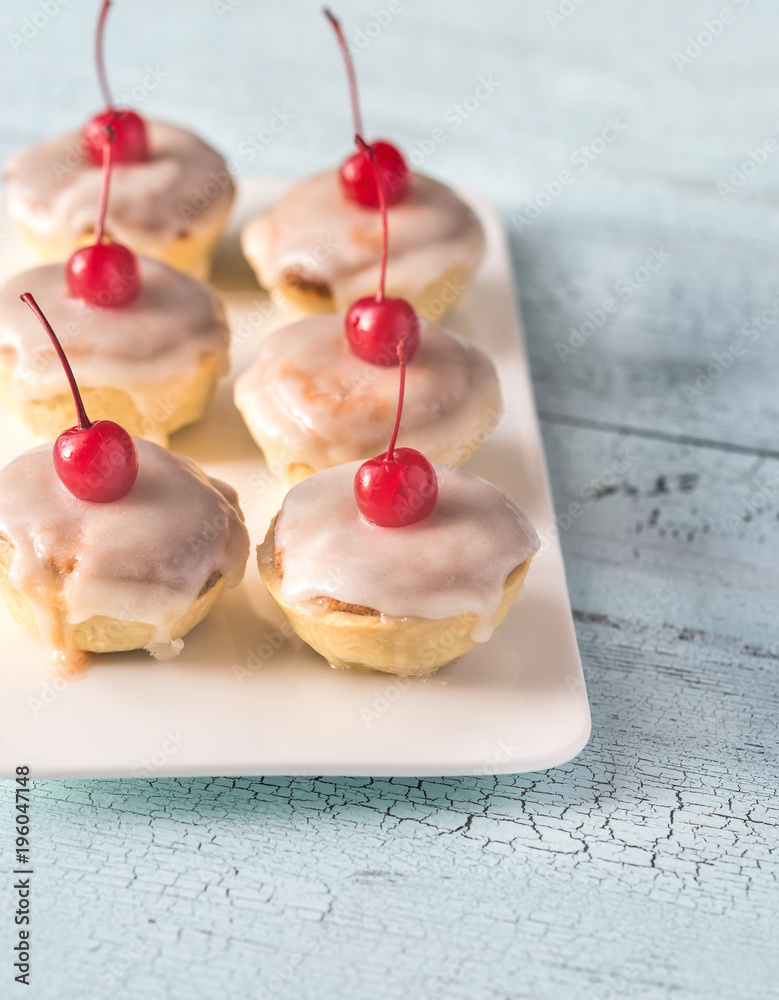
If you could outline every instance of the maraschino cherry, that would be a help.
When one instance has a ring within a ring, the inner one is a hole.
[[[66,280],[71,296],[108,308],[125,306],[136,297],[140,289],[140,275],[136,256],[126,247],[118,243],[103,243],[112,161],[112,154],[115,138],[113,126],[105,126],[103,133],[103,181],[94,244],[77,250],[70,259],[66,267]]]
[[[354,353],[364,360],[376,365],[387,367],[398,363],[398,345],[403,342],[409,361],[419,346],[420,332],[419,319],[411,304],[402,298],[386,298],[385,287],[388,250],[388,225],[384,187],[384,178],[381,173],[374,147],[369,146],[358,133],[355,139],[358,146],[374,173],[382,219],[382,248],[379,285],[376,295],[362,298],[355,301],[346,313],[345,324],[347,338]]]
[[[54,467],[61,482],[72,495],[82,500],[103,503],[115,501],[126,495],[134,485],[139,467],[137,450],[132,438],[124,428],[110,420],[89,421],[70,365],[56,335],[31,293],[24,293],[20,297],[30,308],[44,327],[62,364],[73,395],[77,413],[77,424],[59,435],[53,446]]]
[[[340,168],[340,176],[343,189],[348,199],[360,205],[374,208],[380,206],[380,195],[372,166],[365,152],[361,149],[346,160]],[[386,202],[391,205],[403,199],[409,188],[411,172],[401,152],[392,144],[384,140],[378,140],[371,143],[384,183]],[[340,23],[330,10],[325,8],[324,13],[334,29],[346,65],[355,131],[358,135],[363,133],[354,65]]]
[[[115,161],[121,163],[141,162],[149,158],[147,129],[144,120],[133,111],[116,109],[113,104],[105,70],[103,52],[103,37],[105,23],[110,5],[110,0],[103,0],[98,20],[96,35],[96,62],[100,86],[106,106],[105,110],[92,118],[82,130],[82,137],[87,155],[95,165],[101,165],[103,158],[103,142],[104,130],[107,125],[113,128],[116,136],[114,154]]]
[[[358,470],[354,482],[355,499],[362,514],[370,522],[382,527],[404,527],[426,518],[434,509],[438,494],[438,480],[433,466],[421,452],[410,448],[395,448],[401,418],[405,388],[406,354],[406,342],[400,341],[397,353],[400,369],[399,399],[394,427],[387,452],[363,463]]]

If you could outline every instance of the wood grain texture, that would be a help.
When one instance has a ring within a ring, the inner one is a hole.
[[[403,8],[357,57],[370,132],[391,134],[412,150],[490,73],[501,86],[424,161],[423,168],[490,192],[506,213],[593,718],[593,741],[574,763],[547,773],[513,778],[341,780],[264,778],[39,783],[34,789],[35,926],[33,1000],[364,997],[470,1000],[778,1000],[777,713],[779,550],[779,317],[754,336],[742,331],[777,298],[779,174],[774,156],[730,199],[722,199],[715,184],[775,132],[779,94],[775,56],[776,10],[759,3],[585,0],[552,26],[561,4],[469,3],[428,0]],[[349,126],[340,66],[314,4],[239,4],[221,17],[212,3],[166,5],[139,0],[132,9],[154,20],[155,32],[131,30],[128,6],[117,3],[109,49],[116,92],[135,86],[146,63],[168,73],[138,104],[149,113],[189,122],[220,143],[243,171],[307,172],[341,156]],[[96,96],[87,41],[95,4],[69,3],[17,51],[7,39],[40,5],[25,0],[2,10],[0,154],[81,118]],[[734,15],[720,36],[680,72],[672,57],[727,6]],[[571,159],[619,115],[629,127],[581,170]],[[575,180],[528,224],[521,214],[565,168]],[[251,158],[245,142],[284,108],[293,119]],[[0,791],[3,869],[8,867],[12,814],[7,784]],[[697,393],[685,391],[736,343],[744,349]],[[371,20],[369,7],[349,0],[338,7],[353,31]],[[617,306],[590,336],[585,326],[610,298]],[[9,941],[0,992],[9,997]],[[668,257],[653,271],[645,263],[654,251]]]

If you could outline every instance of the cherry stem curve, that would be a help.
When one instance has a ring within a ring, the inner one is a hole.
[[[362,123],[354,64],[340,22],[328,8],[324,8],[323,12],[333,27],[345,62],[348,80],[355,132],[362,133]]]
[[[105,134],[103,149],[103,162],[102,166],[103,172],[101,196],[98,213],[98,219],[95,232],[95,243],[99,245],[103,242],[104,234],[104,227],[107,210],[110,183],[112,160],[112,145],[115,138],[115,131],[112,126],[106,125],[103,130]]]
[[[112,108],[112,99],[105,69],[103,51],[103,42],[104,28],[110,6],[110,0],[103,0],[98,20],[96,35],[96,60],[99,83],[107,109]]]
[[[399,360],[400,372],[399,395],[395,422],[389,446],[385,456],[385,461],[392,460],[400,425],[404,398],[407,355],[406,343],[405,339],[399,342],[397,348],[397,355]]]
[[[386,198],[383,181],[374,149],[357,133],[355,137],[356,144],[363,154],[370,159],[376,181],[379,198],[379,205],[382,222],[382,245],[379,284],[376,295],[376,302],[383,302],[385,297],[385,286],[388,255],[388,224]]]
[[[28,292],[20,295],[20,299],[29,307],[45,329],[62,364],[73,395],[77,413],[77,429],[87,429],[93,426],[86,413],[81,395],[69,362],[53,329],[41,310],[32,294]]]

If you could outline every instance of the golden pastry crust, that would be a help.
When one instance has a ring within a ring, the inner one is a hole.
[[[428,456],[433,461],[456,467],[464,465],[473,455],[481,445],[481,438],[474,436],[469,439],[465,439],[452,451],[437,451],[433,449],[427,449]],[[307,463],[301,462],[292,462],[282,468],[281,473],[286,485],[290,488],[319,471]],[[264,456],[270,468],[273,464],[269,458],[273,453],[271,449],[264,446],[265,434],[263,429],[245,413],[241,411],[244,420],[251,434]]]
[[[256,239],[256,230],[250,238],[246,235],[253,223],[249,223],[242,235],[241,243],[243,254],[255,273],[259,284],[271,294],[278,294],[297,309],[307,314],[318,314],[338,311],[338,307],[329,284],[293,267],[286,269],[279,283],[273,283],[264,275],[257,254],[251,249]],[[434,277],[422,291],[412,297],[406,288],[394,285],[389,278],[385,294],[391,297],[407,298],[422,317],[431,321],[438,321],[451,310],[468,288],[475,269],[460,265],[450,268],[441,275]],[[354,299],[375,294],[375,283],[371,283],[355,295]]]
[[[207,224],[200,222],[196,233],[187,229],[185,225],[175,239],[162,246],[152,243],[145,244],[137,241],[130,247],[136,254],[153,258],[193,277],[206,280],[210,272],[213,254],[226,225],[234,196],[234,188],[231,188],[231,196],[224,206],[215,206]],[[63,246],[61,233],[50,238],[17,221],[17,228],[33,251],[40,263],[56,263],[82,247],[94,243],[94,230],[88,230],[71,246]],[[110,232],[106,236],[110,241]]]
[[[160,402],[150,416],[143,415],[128,392],[115,388],[81,388],[85,407],[92,420],[107,419],[117,422],[133,436],[146,438],[166,446],[169,435],[183,426],[197,421],[202,417],[212,397],[217,380],[229,370],[226,353],[205,355],[200,361],[197,372],[192,376],[169,377],[145,387]],[[13,393],[12,369],[0,362],[0,400],[9,412],[41,439],[50,440],[75,423],[75,410],[72,396],[69,391],[50,398],[20,401]]]
[[[427,619],[411,616],[401,618],[385,615],[374,609],[351,605],[325,598],[293,605],[286,603],[282,596],[283,555],[275,550],[275,517],[264,540],[257,550],[259,571],[269,593],[297,634],[334,666],[342,668],[358,667],[404,676],[425,676],[466,654],[477,644],[470,634],[479,621],[474,613],[466,613],[443,619]],[[494,628],[502,622],[520,591],[532,560],[532,555],[510,573],[504,585],[503,599],[493,621]]]
[[[61,640],[60,648],[66,652],[75,651],[102,653],[142,649],[154,640],[155,629],[151,624],[121,620],[105,616],[93,616],[81,623],[70,625],[65,622],[63,609],[52,606]],[[32,634],[39,635],[35,614],[32,604],[11,583],[8,576],[14,548],[9,541],[0,536],[0,591],[13,618]],[[174,626],[172,639],[181,638],[199,623],[211,609],[226,585],[226,579],[220,574],[212,574],[189,609]],[[64,576],[73,570],[74,566],[55,566],[51,571]]]

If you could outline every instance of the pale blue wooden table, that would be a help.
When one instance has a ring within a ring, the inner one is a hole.
[[[177,998],[455,998],[459,1000],[776,999],[778,980],[777,708],[779,551],[779,153],[759,154],[767,139],[778,138],[777,7],[747,0],[560,0],[554,2],[402,0],[379,32],[370,23],[389,6],[342,0],[337,7],[362,47],[357,59],[369,132],[395,137],[426,171],[486,191],[506,213],[582,655],[593,709],[593,740],[576,762],[526,777],[402,780],[225,779],[43,782],[34,786],[35,892],[32,987],[14,986],[10,944],[0,951],[0,995],[38,1000]],[[112,81],[147,114],[192,124],[238,161],[242,172],[309,172],[337,159],[346,148],[350,127],[339,58],[314,3],[118,0],[108,38]],[[95,1],[18,0],[0,13],[0,154],[81,121],[99,103],[90,53]],[[0,806],[1,857],[7,870],[12,814],[6,787]],[[475,92],[481,77],[494,83],[467,119],[455,108]],[[8,884],[2,887],[3,935],[10,935]],[[611,296],[619,307],[600,327],[598,311]],[[750,155],[736,188],[717,190]],[[428,156],[426,140],[440,126],[446,137]],[[563,169],[573,182],[554,186]]]

